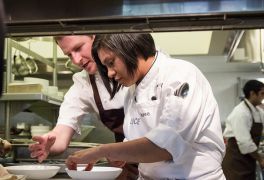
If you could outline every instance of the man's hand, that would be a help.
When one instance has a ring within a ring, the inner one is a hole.
[[[33,140],[37,142],[37,143],[29,145],[29,149],[31,152],[31,158],[37,158],[39,163],[40,162],[41,162],[47,158],[50,152],[50,150],[52,146],[55,142],[56,140],[56,136],[49,134],[45,134],[47,135],[39,136],[35,136],[31,139]]]

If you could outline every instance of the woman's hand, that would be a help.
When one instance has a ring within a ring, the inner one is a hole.
[[[125,166],[126,162],[124,161],[119,161],[111,160],[107,158],[107,160],[111,166],[116,167],[123,168],[121,167]]]
[[[99,150],[99,147],[93,147],[95,148],[90,148],[75,152],[66,159],[65,163],[68,168],[68,169],[72,170],[76,170],[77,168],[77,164],[88,164],[85,170],[91,170],[93,166],[101,157]]]
[[[50,150],[52,146],[55,142],[56,140],[56,136],[49,134],[45,134],[47,135],[39,136],[34,136],[32,139],[37,142],[37,143],[29,145],[29,149],[31,152],[31,158],[37,158],[39,162],[41,162],[47,158],[50,152]]]

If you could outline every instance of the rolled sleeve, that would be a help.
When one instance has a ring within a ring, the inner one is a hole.
[[[240,150],[242,154],[246,154],[251,153],[257,150],[257,146],[253,143],[247,144],[249,143],[245,144],[238,143],[239,149]]]
[[[189,143],[184,140],[174,129],[163,124],[161,124],[156,128],[147,133],[145,137],[158,146],[164,149],[165,149],[172,155],[173,159],[174,162],[178,162],[179,159],[183,157],[181,156],[188,151],[192,149]]]
[[[80,126],[80,122],[84,115],[88,113],[88,112],[92,110],[92,106],[90,101],[91,97],[91,93],[89,93],[89,88],[90,88],[87,83],[85,72],[81,71],[83,72],[77,73],[73,76],[73,81],[74,83],[65,95],[63,103],[61,105],[58,119],[57,124],[61,124],[66,125],[74,129],[77,134],[81,134]]]

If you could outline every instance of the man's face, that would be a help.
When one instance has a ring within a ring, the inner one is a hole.
[[[73,63],[81,68],[86,70],[89,74],[93,74],[97,71],[97,67],[95,61],[93,60],[91,52],[92,44],[94,40],[94,36],[75,35],[77,36],[65,36],[58,40],[57,42],[60,48],[62,49],[63,53],[69,57]]]
[[[262,102],[264,98],[264,88],[262,88],[256,95],[256,97],[258,105],[262,104]]]

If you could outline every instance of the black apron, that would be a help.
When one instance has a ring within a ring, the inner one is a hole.
[[[224,174],[225,174],[227,180],[256,180],[256,160],[248,154],[241,154],[238,147],[236,139],[233,137],[228,139],[228,142],[226,152],[222,165]],[[252,111],[246,101],[244,101],[244,102],[249,109],[251,113],[253,123],[250,132],[252,138],[257,147],[259,146],[259,143],[261,139],[263,127],[262,123],[259,123],[255,122]]]
[[[123,129],[124,114],[124,110],[123,108],[117,109],[104,110],[99,94],[98,89],[95,82],[95,76],[93,75],[89,75],[93,91],[96,104],[99,111],[99,115],[101,120],[103,124],[111,130],[115,134],[115,138],[116,142],[122,142],[124,138]]]
[[[97,107],[99,111],[100,118],[104,125],[110,129],[115,134],[115,138],[116,142],[122,142],[124,138],[123,128],[124,114],[124,109],[122,108],[118,109],[104,110],[95,81],[95,76],[93,75],[89,75],[94,95],[94,97]],[[117,180],[136,180],[138,177],[138,165],[136,164],[126,164],[123,168],[123,170],[121,174],[115,179]]]

